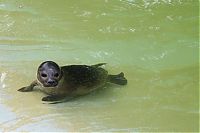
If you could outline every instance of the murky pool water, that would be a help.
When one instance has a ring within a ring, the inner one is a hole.
[[[0,0],[0,131],[133,131],[137,132],[148,131],[199,131],[199,69],[198,65],[199,57],[198,53],[199,47],[199,21],[198,0],[106,0],[86,0],[82,1],[56,0]],[[46,104],[42,104],[41,99],[45,94],[38,92],[21,93],[16,91],[21,87],[27,85],[35,79],[35,75],[38,65],[45,60],[53,60],[57,62],[61,65],[76,64],[93,64],[103,62],[109,63],[105,67],[112,75],[123,71],[129,81],[127,86],[108,85],[100,90],[92,93],[86,96],[75,99],[69,102],[54,105]]]

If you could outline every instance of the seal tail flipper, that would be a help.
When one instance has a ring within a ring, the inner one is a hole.
[[[106,65],[106,63],[100,63],[98,64],[92,65],[92,67],[99,67],[103,65]]]
[[[124,74],[122,71],[120,74],[116,75],[108,75],[108,82],[109,82],[120,85],[126,85],[127,84],[127,80],[124,76]]]

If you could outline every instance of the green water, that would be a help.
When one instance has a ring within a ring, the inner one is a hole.
[[[83,0],[76,1],[64,0],[0,0],[0,131],[130,131],[134,132],[153,131],[182,131],[199,132],[199,57],[198,53],[199,49],[199,4],[198,0]],[[35,75],[38,65],[45,60],[53,60],[61,65],[76,64],[93,64],[101,62],[109,63],[105,67],[112,75],[123,71],[128,80],[128,86],[122,86],[108,85],[100,90],[83,97],[64,103],[54,105],[42,104],[41,98],[45,95],[39,92],[22,93],[15,91],[23,86],[27,85],[36,78]]]

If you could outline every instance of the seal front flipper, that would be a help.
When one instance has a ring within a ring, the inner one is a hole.
[[[56,98],[55,96],[51,97],[53,96],[46,96],[48,97],[44,97],[42,98],[43,104],[55,104],[67,102],[75,98],[77,97],[71,96],[60,97]],[[51,98],[52,101],[50,101]],[[48,101],[45,101],[46,100]]]
[[[37,81],[33,81],[29,86],[20,88],[18,91],[23,92],[29,92],[33,90],[34,86],[38,85]]]
[[[25,87],[23,87],[18,90],[18,91],[23,92],[29,92],[33,90],[33,88],[29,86]]]
[[[48,101],[46,102],[51,101],[58,101],[64,99],[64,96],[61,96],[51,95],[49,96],[44,97],[43,96],[42,101]]]

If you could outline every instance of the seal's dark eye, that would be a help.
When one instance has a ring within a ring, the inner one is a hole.
[[[55,72],[54,77],[58,77],[59,75],[60,74],[56,73]]]
[[[47,74],[43,73],[40,75],[43,77],[47,77]]]

